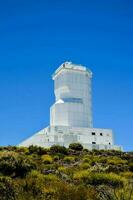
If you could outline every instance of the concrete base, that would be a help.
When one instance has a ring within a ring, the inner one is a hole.
[[[108,149],[121,150],[123,149],[119,146],[114,145],[113,138],[113,134],[111,129],[106,129],[86,128],[74,127],[60,126],[50,126],[46,128],[33,135],[33,136],[20,143],[19,146],[22,146],[27,147],[31,145],[35,145],[44,147],[48,148],[55,144],[58,145],[67,147],[72,143],[77,143],[77,142],[82,144],[84,148],[86,148],[90,150],[95,149],[99,150],[103,149],[107,150]]]

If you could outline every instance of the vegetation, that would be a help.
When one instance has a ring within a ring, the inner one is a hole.
[[[89,151],[83,148],[81,144],[75,143],[66,148],[56,145],[53,146],[49,149],[35,146],[31,146],[28,148],[7,146],[9,147],[0,147],[0,200],[133,200],[133,152],[123,152],[111,150],[106,151],[104,150],[99,151],[97,150]]]

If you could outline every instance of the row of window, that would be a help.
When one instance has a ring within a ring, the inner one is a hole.
[[[96,144],[96,142],[92,142],[92,144]],[[109,144],[110,145],[111,145],[110,141]]]
[[[96,135],[96,133],[94,132],[92,132],[92,135]],[[103,136],[103,133],[100,133],[100,136]]]
[[[96,142],[92,142],[92,144],[96,144]],[[108,144],[111,145],[110,141]],[[49,139],[48,137],[48,141],[49,143]]]
[[[96,135],[96,133],[94,132],[92,132],[92,135]],[[58,133],[62,133],[64,132],[59,130]],[[100,136],[103,136],[103,133],[100,133]],[[106,135],[109,136],[109,134]],[[73,134],[72,132],[71,134]]]
[[[96,133],[94,132],[92,132],[92,135],[96,135]],[[103,136],[103,133],[100,133],[100,136]],[[106,135],[109,136],[109,134]]]
[[[83,103],[83,100],[80,98],[63,98],[64,103],[65,102],[72,103]]]

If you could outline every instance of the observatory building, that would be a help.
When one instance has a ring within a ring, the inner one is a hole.
[[[55,144],[68,147],[70,143],[80,143],[86,148],[90,150],[95,149],[113,149],[118,150],[122,149],[118,146],[114,145],[113,134],[111,129],[93,128],[92,109],[92,89],[91,85],[92,77],[92,72],[88,69],[86,67],[69,62],[65,62],[56,70],[52,77],[54,81],[55,103],[51,106],[50,111],[50,126],[47,127],[35,134],[31,137],[22,142],[19,146],[25,146],[36,145],[44,147],[49,147]]]

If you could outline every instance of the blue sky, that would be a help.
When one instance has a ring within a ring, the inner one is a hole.
[[[51,79],[51,75],[58,66],[66,60],[85,65],[93,71],[93,107],[94,127],[112,128],[114,131],[116,144],[123,145],[125,150],[133,150],[133,55],[133,2],[130,0],[90,0],[84,0],[80,1],[76,0],[19,0],[5,1],[0,0],[0,145],[15,145],[49,124],[49,107],[54,102],[53,83]]]

